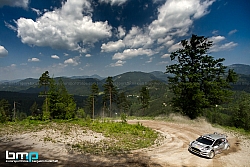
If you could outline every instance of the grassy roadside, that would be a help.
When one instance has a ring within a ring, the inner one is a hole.
[[[170,114],[169,116],[157,117],[128,117],[128,119],[141,120],[157,120],[167,122],[179,123],[184,124],[189,124],[187,125],[198,123],[196,122],[201,122],[205,121],[207,123],[211,124],[212,127],[219,128],[226,132],[230,133],[237,137],[243,136],[241,137],[245,138],[250,139],[250,131],[247,131],[241,128],[231,127],[227,126],[223,126],[216,124],[212,124],[207,121],[206,118],[202,117],[198,117],[197,119],[193,120],[192,120],[185,116],[178,114]]]
[[[71,132],[77,130],[81,130],[81,133],[85,133],[90,130],[97,133],[101,133],[105,138],[105,139],[95,142],[83,141],[76,143],[71,144],[65,143],[73,149],[79,152],[93,154],[114,154],[127,153],[132,150],[144,148],[148,147],[154,144],[159,134],[149,128],[145,127],[138,123],[133,125],[125,123],[108,120],[102,121],[98,120],[92,121],[80,120],[70,120],[68,121],[62,120],[44,121],[30,120],[27,119],[22,121],[16,122],[9,122],[4,124],[0,124],[0,137],[7,136],[15,136],[15,134],[22,134],[32,132],[38,132],[44,130],[56,132],[60,132],[60,135],[67,138],[71,138]],[[60,142],[53,138],[51,133],[46,133],[48,134],[42,138],[43,142],[51,142],[55,143]]]
[[[224,130],[225,132],[230,133],[239,138],[239,137],[242,138],[242,137],[248,139],[250,139],[250,132],[245,130],[241,128],[232,127],[217,125],[219,124],[213,124],[213,127],[220,128]]]

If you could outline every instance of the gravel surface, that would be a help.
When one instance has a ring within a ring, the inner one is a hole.
[[[44,160],[58,160],[58,162],[52,163],[40,163],[32,164],[32,166],[59,166],[63,167],[74,166],[92,166],[101,167],[99,166],[113,167],[117,166],[126,167],[164,167],[173,166],[191,167],[195,166],[199,167],[215,167],[219,166],[232,167],[247,167],[250,163],[250,141],[246,137],[230,132],[225,132],[221,129],[215,128],[205,121],[203,120],[193,121],[189,121],[185,119],[179,118],[174,122],[167,122],[155,120],[129,120],[128,123],[134,124],[139,122],[146,126],[151,128],[159,132],[161,136],[152,147],[133,151],[129,154],[113,155],[95,155],[81,154],[71,150],[70,146],[66,143],[72,144],[83,141],[98,142],[101,140],[108,140],[108,138],[103,137],[102,134],[90,131],[82,133],[84,132],[80,129],[76,129],[63,137],[59,131],[54,131],[50,129],[29,133],[9,135],[0,137],[0,146],[1,150],[0,155],[0,166],[30,166],[30,163],[5,163],[5,151],[22,152],[20,151],[28,152],[35,151],[39,153],[39,159]],[[204,134],[213,132],[226,133],[231,146],[229,150],[217,155],[212,159],[202,158],[187,151],[189,142]]]

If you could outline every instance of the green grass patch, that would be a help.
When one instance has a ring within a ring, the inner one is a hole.
[[[76,148],[88,153],[91,152],[90,150],[95,153],[111,153],[115,154],[120,153],[124,153],[132,150],[149,147],[149,146],[153,145],[158,136],[158,133],[147,127],[142,126],[142,124],[138,123],[133,125],[131,124],[110,121],[104,122],[95,121],[88,125],[88,128],[96,132],[101,133],[106,137],[109,138],[109,141],[105,140],[101,141],[102,142],[92,144],[87,142],[85,142],[78,144],[72,146]],[[85,123],[77,121],[72,121],[75,123],[83,126],[87,125]]]
[[[134,124],[130,124],[108,120],[100,121],[102,120],[88,121],[80,119],[66,120],[41,121],[33,120],[26,120],[21,121],[17,122],[9,122],[4,124],[0,124],[0,136],[9,135],[13,135],[18,133],[35,132],[40,131],[45,129],[47,130],[52,129],[55,131],[60,131],[61,135],[65,136],[70,137],[69,133],[75,129],[82,129],[82,134],[86,134],[88,130],[91,130],[98,133],[102,133],[106,139],[93,143],[85,141],[86,142],[77,143],[72,145],[72,148],[84,153],[99,154],[113,154],[126,153],[132,150],[149,147],[149,146],[153,145],[155,141],[158,137],[158,133],[147,127],[144,127],[141,123]],[[54,139],[48,136],[46,136],[41,139],[45,142],[54,142]]]

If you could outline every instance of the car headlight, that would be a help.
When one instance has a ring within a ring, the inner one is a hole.
[[[192,145],[194,141],[193,141],[189,143],[189,146],[193,146]]]
[[[208,146],[205,147],[201,149],[205,151],[211,150],[210,149],[210,147]]]

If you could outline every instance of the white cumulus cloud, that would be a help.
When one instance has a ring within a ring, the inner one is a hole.
[[[130,31],[126,35],[123,39],[119,39],[119,40],[114,42],[112,41],[111,41],[106,44],[102,44],[101,48],[102,50],[102,52],[112,52],[117,51],[121,49],[125,49],[126,51],[126,48],[135,49],[142,48],[147,49],[145,48],[150,48],[154,42],[154,40],[146,33],[140,28],[138,27],[132,27]]]
[[[225,38],[224,36],[214,36],[212,37],[207,40],[212,41],[213,41],[213,44],[216,44],[226,39]]]
[[[111,63],[110,66],[113,67],[118,67],[122,66],[127,62],[125,61],[119,60],[115,63]]]
[[[170,53],[178,50],[179,49],[183,48],[183,45],[182,47],[181,42],[179,42],[171,46],[168,50]]]
[[[208,13],[208,7],[216,0],[167,0],[165,4],[158,9],[158,18],[149,25],[150,34],[152,38],[158,38],[166,36],[166,34],[176,35],[178,36],[182,36],[186,35],[190,28],[193,23],[194,20],[199,18],[203,16]]]
[[[217,52],[227,50],[229,50],[237,46],[238,44],[233,42],[229,42],[221,45],[213,45],[210,49],[211,52]]]
[[[155,53],[150,49],[146,49],[141,48],[137,49],[127,49],[125,50],[121,53],[115,53],[112,59],[116,59],[121,60],[130,59],[134,57],[136,57],[142,55],[152,56]]]
[[[0,0],[0,7],[5,6],[18,7],[27,8],[29,4],[30,0]]]
[[[78,62],[72,58],[70,58],[66,60],[65,59],[64,64],[71,64],[75,66],[79,65],[78,64]]]
[[[129,0],[99,0],[99,2],[111,3],[109,4],[114,5],[118,5],[119,6],[123,4]]]
[[[141,47],[146,48],[150,47],[154,42],[154,41],[148,34],[143,32],[143,30],[138,27],[132,27],[132,28],[129,32],[124,38],[124,41],[125,45],[131,48],[137,48]]]
[[[121,38],[125,36],[126,32],[120,25],[118,28],[118,37]]]
[[[8,51],[2,46],[0,44],[0,58],[4,57],[8,55]]]
[[[170,56],[170,54],[165,54],[160,57],[162,58],[169,58]]]
[[[35,21],[31,19],[21,18],[17,20],[17,27],[18,37],[21,38],[22,42],[30,45],[43,46],[48,46],[55,49],[60,49],[77,50],[80,52],[86,52],[85,46],[93,44],[101,39],[107,38],[113,35],[111,31],[112,27],[108,25],[108,21],[102,22],[93,22],[91,17],[91,13],[93,10],[89,1],[85,0],[69,0],[63,4],[61,9],[54,9],[54,11],[50,11],[45,13]]]
[[[238,45],[237,43],[231,42],[226,43],[222,44],[222,41],[226,39],[224,36],[214,36],[212,37],[211,37],[207,40],[212,41],[213,41],[213,45],[210,49],[211,52],[217,52],[225,50],[229,50]]]
[[[41,61],[37,58],[32,58],[27,60],[29,61],[27,62],[37,62]]]
[[[81,56],[82,58],[82,55],[78,56],[77,56],[73,58],[70,58],[64,61],[64,64],[68,65],[69,64],[74,65],[72,66],[76,66],[80,64],[81,64],[80,59]]]
[[[124,40],[119,40],[115,42],[111,41],[106,44],[102,44],[101,48],[102,50],[102,52],[110,52],[117,51],[125,47],[125,45],[123,41]]]
[[[56,55],[51,55],[51,58],[56,59],[60,59],[60,57]]]
[[[128,58],[140,56],[143,51],[148,50],[152,50],[157,43],[158,47],[153,52],[159,52],[159,50],[162,50],[167,47],[169,52],[175,51],[183,47],[179,44],[181,43],[176,43],[175,39],[182,36],[186,36],[193,24],[194,20],[198,19],[209,13],[208,8],[212,5],[215,0],[167,0],[163,5],[158,8],[158,15],[156,20],[152,21],[148,26],[146,25],[142,28],[134,26],[126,33],[122,27],[118,27],[118,40],[102,44],[102,52],[118,52],[113,55],[113,59],[119,59],[123,60]],[[123,49],[123,52],[117,51]],[[136,53],[139,52],[139,54]]]

